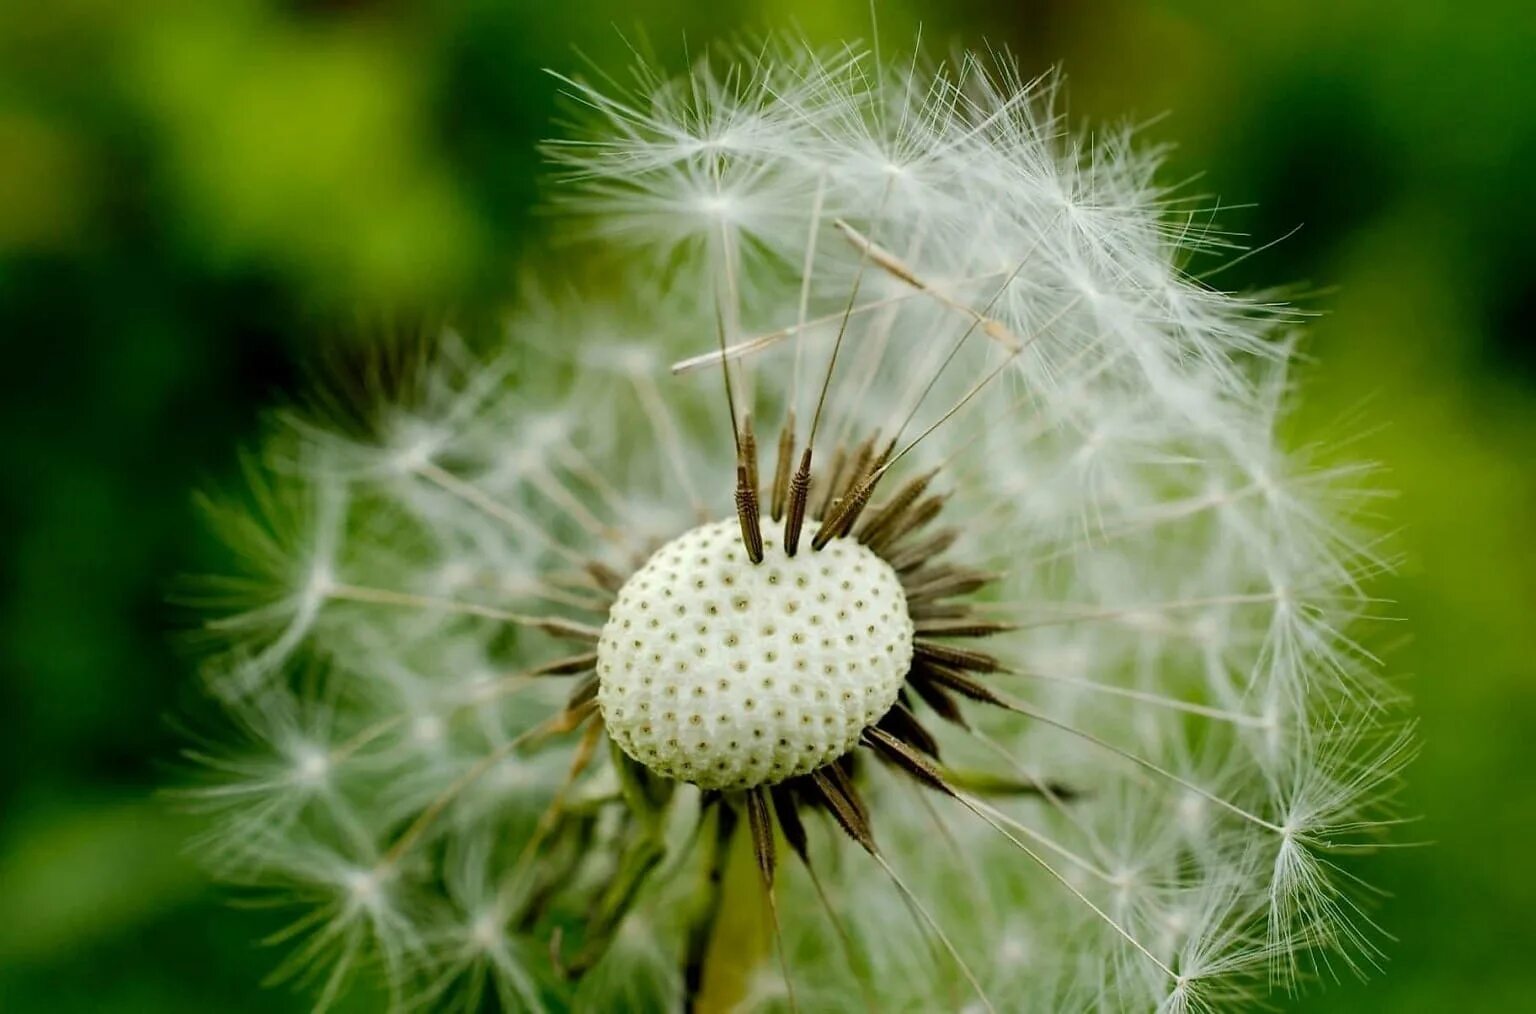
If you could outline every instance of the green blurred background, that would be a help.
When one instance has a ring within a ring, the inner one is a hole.
[[[188,489],[229,476],[264,404],[299,389],[302,360],[361,314],[452,308],[465,317],[492,316],[539,237],[536,140],[554,131],[555,85],[540,68],[625,60],[617,31],[645,35],[664,59],[738,29],[794,26],[820,41],[869,34],[865,0],[788,0],[778,3],[473,0],[463,3],[54,0],[0,5],[0,555],[0,1011],[299,1010],[301,998],[257,985],[272,958],[249,942],[270,924],[262,914],[228,910],[179,851],[186,828],[152,793],[176,777],[174,715],[192,700],[186,663],[169,644],[168,582],[199,558]],[[1406,566],[1380,589],[1408,622],[1389,660],[1419,698],[1424,744],[1406,804],[1426,817],[1411,833],[1434,845],[1391,853],[1373,869],[1390,892],[1380,917],[1399,937],[1386,976],[1309,995],[1290,1005],[1302,1010],[1536,1010],[1536,669],[1531,660],[1536,584],[1536,8],[1527,0],[1279,0],[1098,3],[904,0],[879,7],[885,46],[907,46],[920,19],[933,50],[987,41],[1011,47],[1029,72],[1064,63],[1079,120],[1172,114],[1149,129],[1151,139],[1179,141],[1167,174],[1232,203],[1220,219],[1262,242],[1300,231],[1218,277],[1233,287],[1297,280],[1319,291],[1302,432],[1364,434],[1353,448],[1386,464]]]

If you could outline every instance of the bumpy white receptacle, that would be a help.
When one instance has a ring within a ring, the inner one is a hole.
[[[837,539],[818,552],[810,548],[814,525],[807,525],[796,557],[786,557],[778,528],[764,530],[765,560],[756,566],[748,561],[735,519],[697,527],[662,547],[625,583],[609,615],[598,646],[599,703],[609,734],[630,757],[656,772],[709,789],[746,789],[804,774],[844,754],[894,703],[912,659],[913,630],[902,585],[887,562],[854,540]]]

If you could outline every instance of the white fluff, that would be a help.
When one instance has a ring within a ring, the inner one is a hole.
[[[971,729],[945,728],[942,754],[965,798],[932,797],[870,763],[866,793],[887,872],[820,819],[809,822],[822,885],[784,861],[778,902],[786,958],[801,1001],[818,1009],[937,1010],[973,1002],[1001,1009],[1227,1010],[1319,964],[1371,965],[1377,936],[1333,854],[1374,842],[1378,809],[1412,750],[1354,621],[1369,608],[1364,582],[1385,564],[1361,516],[1363,468],[1314,464],[1279,440],[1298,315],[1267,299],[1219,292],[1190,274],[1190,258],[1230,246],[1199,211],[1156,184],[1157,159],[1122,132],[1072,134],[1057,114],[1055,80],[1025,82],[972,56],[932,70],[880,67],[853,47],[822,54],[783,44],[704,64],[675,81],[641,70],[633,93],[567,82],[589,125],[551,150],[569,178],[558,199],[602,282],[597,291],[550,298],[536,283],[499,354],[484,362],[449,341],[434,367],[377,394],[367,435],[309,416],[273,437],[254,515],[224,512],[249,572],[221,586],[210,677],[238,726],[204,752],[213,784],[196,794],[220,817],[208,840],[222,870],[323,907],[299,920],[326,1001],[367,957],[403,1005],[498,995],[507,1007],[675,1008],[683,993],[682,956],[703,878],[696,792],[625,784],[602,751],[567,785],[573,746],[521,748],[569,688],[519,674],[569,649],[525,618],[555,614],[597,623],[586,560],[627,576],[659,545],[711,518],[731,527],[734,460],[716,347],[728,345],[738,416],[755,418],[768,472],[779,425],[793,412],[800,447],[816,416],[818,463],[875,429],[905,449],[892,482],[942,464],[956,561],[1002,575],[978,609],[1020,628],[989,643],[1010,669],[990,682],[1016,709],[967,708]],[[554,869],[575,871],[552,896],[577,920],[642,861],[650,873],[600,959],[576,986],[548,963],[550,922],[522,920]],[[590,817],[580,839],[538,829],[554,799]],[[747,1005],[782,1008],[782,982],[767,957]],[[1076,801],[996,792],[1045,779],[1082,789]]]

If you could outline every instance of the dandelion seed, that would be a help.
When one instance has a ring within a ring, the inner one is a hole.
[[[209,680],[239,732],[188,752],[209,779],[189,792],[214,821],[202,844],[221,874],[309,908],[280,939],[299,948],[281,971],[312,984],[322,1008],[368,973],[403,1007],[665,1009],[729,1004],[767,1009],[1231,1009],[1316,967],[1367,968],[1381,955],[1359,884],[1337,857],[1371,844],[1412,743],[1351,624],[1371,607],[1361,585],[1384,564],[1351,512],[1358,469],[1310,469],[1275,438],[1296,320],[1282,307],[1208,289],[1185,274],[1185,259],[1221,242],[1153,178],[1156,160],[1116,133],[1096,143],[1065,131],[1049,80],[1028,83],[973,56],[930,71],[884,68],[854,48],[822,53],[771,45],[669,82],[642,68],[632,96],[561,79],[592,120],[590,133],[550,146],[569,177],[561,206],[600,243],[625,245],[631,266],[566,306],[530,294],[501,356],[478,363],[448,334],[407,369],[375,369],[371,401],[291,414],[253,481],[254,514],[221,507],[216,516],[249,570],[209,585]]]

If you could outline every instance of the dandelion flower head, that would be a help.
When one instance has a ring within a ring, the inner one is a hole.
[[[207,586],[207,684],[228,719],[189,751],[206,777],[188,793],[211,817],[198,849],[229,882],[296,907],[280,972],[309,986],[320,1008],[361,987],[404,1009],[1227,1010],[1321,970],[1369,969],[1380,957],[1352,855],[1372,843],[1410,743],[1372,658],[1353,638],[1380,555],[1364,525],[1363,468],[1322,464],[1280,439],[1300,316],[1272,299],[1226,293],[1194,276],[1192,262],[1234,248],[1200,210],[1156,181],[1159,157],[1123,131],[1077,134],[1057,114],[1055,80],[1025,81],[990,59],[884,66],[863,51],[776,44],[708,58],[677,79],[641,67],[630,86],[564,79],[580,123],[551,147],[558,224],[592,272],[535,279],[497,348],[472,347],[448,332],[386,345],[307,408],[285,412],[249,468],[250,490],[210,507],[240,566]]]

